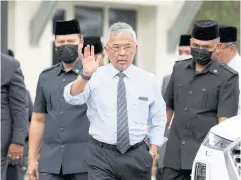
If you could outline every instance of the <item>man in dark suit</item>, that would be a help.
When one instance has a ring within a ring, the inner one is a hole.
[[[23,161],[20,162],[16,164],[12,164],[11,162],[8,163],[7,172],[7,180],[24,180],[24,175],[26,171],[27,167],[27,161],[28,143],[28,138],[27,136],[25,144],[24,151]],[[27,96],[29,112],[29,118],[28,116],[29,122],[31,119],[33,107],[33,104],[31,99],[29,91],[27,91]],[[13,57],[14,59],[14,52],[12,50],[8,50],[8,55]]]
[[[12,58],[1,53],[1,127],[5,127],[1,129],[1,179],[6,180],[6,171],[9,160],[11,164],[16,164],[23,159],[23,155],[25,141],[28,131],[28,105],[27,94],[24,82],[24,78],[21,71],[19,62]]]

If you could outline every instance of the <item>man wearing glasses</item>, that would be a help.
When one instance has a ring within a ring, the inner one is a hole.
[[[166,119],[165,104],[160,92],[160,88],[154,75],[132,65],[136,52],[137,45],[136,42],[136,34],[130,25],[123,23],[114,23],[107,32],[105,50],[111,63],[107,65],[98,68],[101,57],[95,58],[94,53],[94,47],[87,46],[84,51],[83,64],[83,69],[77,79],[65,87],[64,95],[66,102],[75,105],[80,105],[86,103],[88,107],[87,114],[90,121],[90,127],[89,132],[92,137],[89,147],[89,154],[87,159],[88,171],[88,180],[116,180],[121,179],[134,180],[151,180],[152,170],[155,166],[155,159],[157,152],[157,148],[162,144]],[[145,139],[147,135],[147,122],[150,122],[150,146],[147,146]]]
[[[240,76],[241,70],[241,58],[238,52],[237,37],[237,28],[232,26],[225,26],[223,25],[219,27],[220,40],[220,44],[218,45],[217,54],[218,59],[222,62],[226,64],[238,72]],[[238,114],[240,114],[241,112],[241,107],[240,103],[241,103],[239,100],[239,105]],[[241,89],[241,82],[239,82],[239,89]],[[241,96],[239,99],[241,100]]]

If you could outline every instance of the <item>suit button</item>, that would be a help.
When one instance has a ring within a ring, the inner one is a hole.
[[[182,145],[185,145],[185,141],[182,141]]]
[[[192,93],[192,91],[189,91],[189,95],[193,94]]]
[[[60,128],[60,131],[63,132],[64,130],[64,128]]]
[[[61,111],[61,115],[65,114],[63,113],[65,112]]]
[[[183,110],[188,111],[188,109],[186,108]]]
[[[187,128],[187,127],[184,123],[182,126],[183,128]]]
[[[67,81],[65,80],[67,79],[63,79],[63,82]]]

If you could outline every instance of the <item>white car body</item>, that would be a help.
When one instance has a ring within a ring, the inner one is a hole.
[[[200,147],[193,164],[192,173],[192,180],[241,180],[240,167],[241,166],[240,161],[241,124],[241,116],[236,116],[229,119],[217,125],[212,128]],[[216,147],[220,147],[220,149],[212,148],[212,143]],[[234,163],[233,159],[237,160],[238,157],[239,163]],[[223,143],[217,143],[219,142],[225,142]]]

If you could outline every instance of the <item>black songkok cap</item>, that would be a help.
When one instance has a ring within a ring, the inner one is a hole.
[[[55,35],[61,35],[76,34],[81,34],[81,32],[78,20],[74,19],[73,20],[67,21],[56,21],[56,26]]]
[[[218,25],[216,21],[208,20],[199,20],[201,21],[196,21],[196,22],[193,29],[192,33],[192,37],[199,40],[207,41],[217,39],[219,36],[219,29]]]
[[[219,28],[220,42],[223,43],[232,42],[236,42],[237,40],[237,29],[236,27],[230,26],[220,25]]]
[[[95,50],[95,54],[102,53],[103,51],[103,47],[101,42],[100,37],[96,36],[92,36],[90,37],[84,37],[84,45],[82,51],[82,53],[84,53],[84,49],[87,45],[91,45],[89,46],[93,45]]]
[[[190,43],[191,35],[181,35],[180,39],[179,46],[190,46]]]

